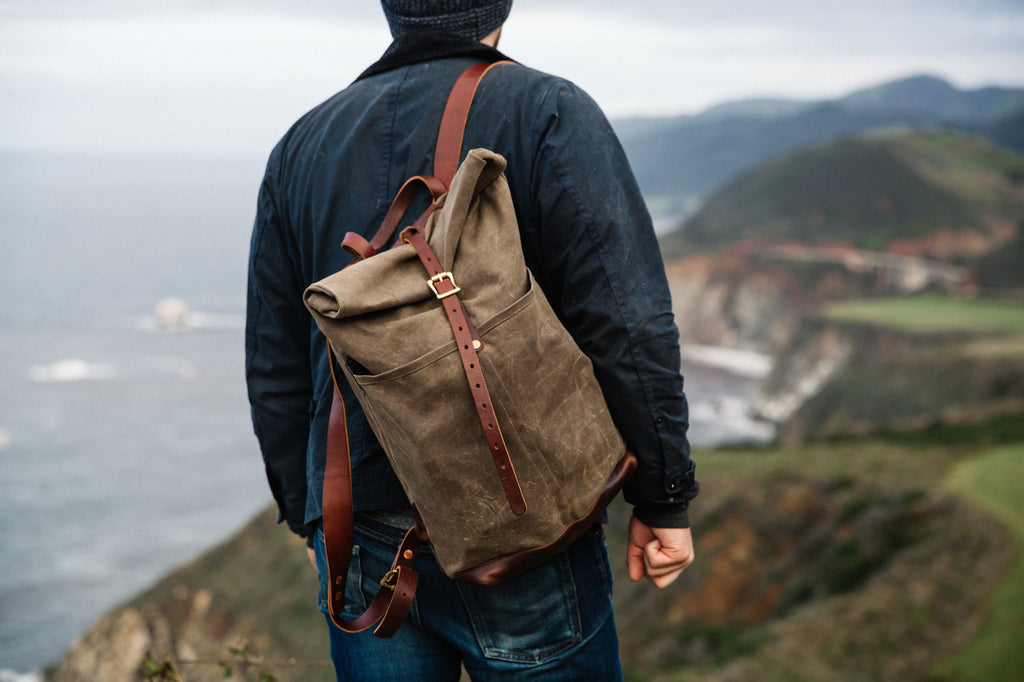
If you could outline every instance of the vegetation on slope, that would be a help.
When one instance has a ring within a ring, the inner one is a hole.
[[[804,445],[788,448],[696,452],[704,490],[693,510],[698,561],[665,592],[626,579],[622,556],[627,508],[617,503],[607,535],[616,576],[616,608],[627,679],[636,680],[971,680],[979,658],[1007,655],[999,618],[1019,622],[1024,608],[1010,586],[1021,568],[1007,528],[946,487],[978,499],[997,500],[1017,538],[1024,507],[1017,471],[1024,442],[1024,422],[1018,419],[899,437]],[[294,542],[268,511],[234,539],[173,574],[146,593],[99,623],[83,640],[93,659],[130,657],[174,662],[184,682],[220,679],[232,648],[244,648],[257,665],[233,668],[234,679],[332,680],[323,622],[313,603],[314,581],[301,542]],[[995,442],[1007,444],[994,475],[975,475],[972,463],[985,461]],[[48,680],[101,679],[71,672],[71,655]],[[995,594],[1008,600],[1004,612],[991,612],[996,625],[984,625]],[[140,630],[128,632],[111,626],[136,613]],[[131,648],[141,635],[150,646],[144,651]],[[965,653],[940,669],[936,666],[961,650]],[[986,680],[1018,679],[1001,674],[1002,667]]]
[[[864,436],[886,430],[916,430],[932,424],[952,424],[984,421],[996,415],[1024,415],[1024,303],[1006,300],[964,299],[927,295],[911,297],[855,299],[826,304],[818,314],[802,320],[791,344],[779,354],[772,372],[762,386],[761,406],[777,405],[800,379],[801,369],[831,362],[829,373],[796,410],[780,417],[779,438],[785,442],[836,437]],[[830,349],[822,340],[832,340]]]
[[[934,296],[849,300],[832,303],[824,307],[824,316],[834,320],[879,325],[910,333],[970,332],[983,333],[1014,332],[1024,333],[1024,304],[1010,300],[962,299]],[[1024,354],[1024,342],[1020,350]]]
[[[1017,585],[1020,562],[1010,532],[950,489],[976,499],[996,499],[1018,523],[1024,509],[1023,478],[963,477],[961,467],[988,460],[991,440],[1015,442],[999,449],[998,471],[1013,476],[1023,462],[1024,424],[1019,419],[919,433],[913,438],[855,440],[767,450],[721,451],[699,454],[707,494],[694,509],[699,559],[675,589],[661,595],[619,582],[620,626],[629,679],[674,682],[762,680],[1017,680],[1019,651],[1004,626],[1017,633],[1024,610]],[[1006,600],[1005,609],[988,612],[994,597]],[[808,591],[813,599],[792,599]]]
[[[1016,561],[992,603],[991,612],[982,629],[968,647],[941,666],[940,670],[951,678],[976,681],[1024,679],[1024,649],[1020,645],[1020,636],[1024,631],[1024,502],[1024,444],[1019,443],[994,449],[957,465],[948,476],[947,483],[949,487],[1000,519],[1013,534],[1017,550]]]
[[[847,244],[870,250],[883,250],[898,240],[914,239],[941,231],[975,235],[993,246],[1012,239],[1024,218],[1024,157],[959,134],[940,132],[927,134],[901,133],[851,138],[823,146],[806,149],[746,173],[711,198],[681,231],[662,238],[666,255],[748,239],[790,240],[808,244]]]

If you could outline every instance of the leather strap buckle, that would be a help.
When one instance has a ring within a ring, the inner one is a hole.
[[[399,569],[390,569],[380,581],[381,587],[394,591],[397,584],[397,579],[399,575]]]
[[[440,300],[457,293],[462,290],[456,283],[451,272],[441,272],[431,277],[427,283],[434,295]],[[449,281],[452,287],[451,290],[439,293],[436,286],[446,279]]]

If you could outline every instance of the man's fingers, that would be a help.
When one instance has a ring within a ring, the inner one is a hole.
[[[647,526],[634,517],[631,521],[627,549],[627,566],[630,578],[635,582],[646,576],[655,586],[662,588],[672,583],[684,569],[694,561],[694,551],[690,529],[666,529],[652,528]]]
[[[693,560],[692,553],[682,552],[678,553],[665,551],[659,540],[654,540],[644,548],[644,559],[646,575],[656,587],[662,588],[672,583]]]
[[[644,549],[635,545],[629,544],[627,547],[627,568],[630,579],[635,582],[640,581],[645,575],[646,571],[645,564]]]
[[[693,562],[694,556],[692,545],[682,543],[677,546],[665,546],[660,540],[656,539],[646,545],[644,549],[644,558],[649,571],[657,575],[662,575],[668,572],[684,569]]]
[[[315,569],[317,568],[315,552],[313,548],[307,547],[307,555],[310,562]]]
[[[648,574],[647,577],[653,585],[660,589],[664,588],[673,583],[683,570],[682,568],[678,568],[669,572],[656,575],[652,574]]]
[[[630,521],[626,553],[627,567],[630,579],[636,582],[640,580],[648,573],[648,560],[646,556],[646,546],[656,539],[650,528],[639,522],[634,516]]]

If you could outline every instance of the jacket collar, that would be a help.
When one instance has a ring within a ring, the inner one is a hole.
[[[380,59],[363,72],[356,80],[361,80],[365,78],[401,67],[431,60],[454,57],[472,57],[487,63],[510,59],[498,50],[482,43],[458,36],[448,34],[424,32],[415,32],[402,35],[394,41]]]

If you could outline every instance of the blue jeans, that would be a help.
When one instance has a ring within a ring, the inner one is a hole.
[[[394,637],[380,640],[369,630],[355,634],[342,632],[327,618],[331,640],[331,654],[339,681],[379,682],[458,681],[463,664],[474,682],[497,680],[566,681],[622,681],[622,675],[611,599],[612,577],[601,527],[596,526],[565,551],[540,566],[496,587],[480,587],[453,582],[442,573],[428,546],[422,547],[415,566],[420,578],[417,593],[408,618]],[[346,591],[345,619],[359,615],[371,601],[390,566],[404,530],[357,516],[354,547]],[[326,614],[326,564],[322,529],[316,534],[315,547],[320,580],[319,609]]]

